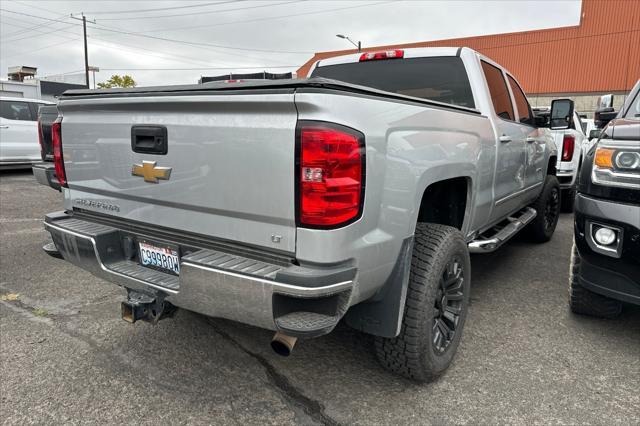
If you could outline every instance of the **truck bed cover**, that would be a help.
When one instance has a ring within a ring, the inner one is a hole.
[[[230,94],[235,92],[242,93],[249,91],[256,91],[260,93],[278,92],[283,93],[292,93],[297,90],[316,90],[316,89],[347,92],[355,94],[382,97],[392,100],[417,103],[435,107],[451,109],[469,113],[482,114],[477,109],[438,102],[425,99],[393,93],[363,86],[355,85],[335,80],[315,77],[317,78],[277,80],[251,81],[235,83],[219,82],[212,82],[200,84],[156,86],[129,88],[99,89],[76,89],[65,91],[59,99],[63,101],[71,99],[108,98],[154,96],[170,96],[205,95],[219,92]]]

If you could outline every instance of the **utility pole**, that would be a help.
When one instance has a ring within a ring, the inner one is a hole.
[[[83,23],[83,27],[84,49],[85,75],[85,79],[87,88],[90,88],[89,71],[88,51],[87,38],[86,25],[87,19],[86,21],[86,17],[83,12],[80,17],[82,18],[74,17],[72,13],[71,17],[72,19],[81,20]],[[93,22],[95,25],[95,20]]]

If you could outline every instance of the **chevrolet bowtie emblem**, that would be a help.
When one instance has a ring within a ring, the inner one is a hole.
[[[145,182],[158,183],[158,179],[169,180],[172,168],[168,167],[156,167],[156,161],[143,161],[142,165],[134,164],[132,168],[132,175],[137,176],[143,177]]]

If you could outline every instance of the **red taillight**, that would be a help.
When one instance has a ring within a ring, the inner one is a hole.
[[[300,153],[299,184],[299,224],[303,226],[318,227],[333,227],[346,224],[358,218],[362,207],[364,183],[364,138],[362,134],[351,129],[340,126],[315,123],[306,123],[301,125],[299,132]]]
[[[366,52],[361,55],[359,60],[360,62],[374,60],[388,59],[403,58],[404,54],[404,50],[387,50],[389,51],[371,52]]]
[[[571,161],[574,152],[575,146],[575,136],[566,134],[568,135],[564,135],[563,139],[562,158],[561,156],[562,161]]]
[[[56,176],[60,185],[66,187],[67,185],[63,154],[62,150],[61,129],[61,118],[58,118],[52,125],[52,142],[54,161],[55,170]]]
[[[38,132],[38,139],[40,147],[41,157],[44,162],[45,160],[44,139],[44,138],[41,120],[39,118],[37,122]]]

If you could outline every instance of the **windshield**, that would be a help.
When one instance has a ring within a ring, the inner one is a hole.
[[[318,66],[312,73],[310,77],[321,77],[338,80],[352,84],[371,87],[377,89],[399,94],[472,108],[476,107],[467,75],[463,62],[459,57],[424,57],[419,58],[378,60],[322,66]]]

